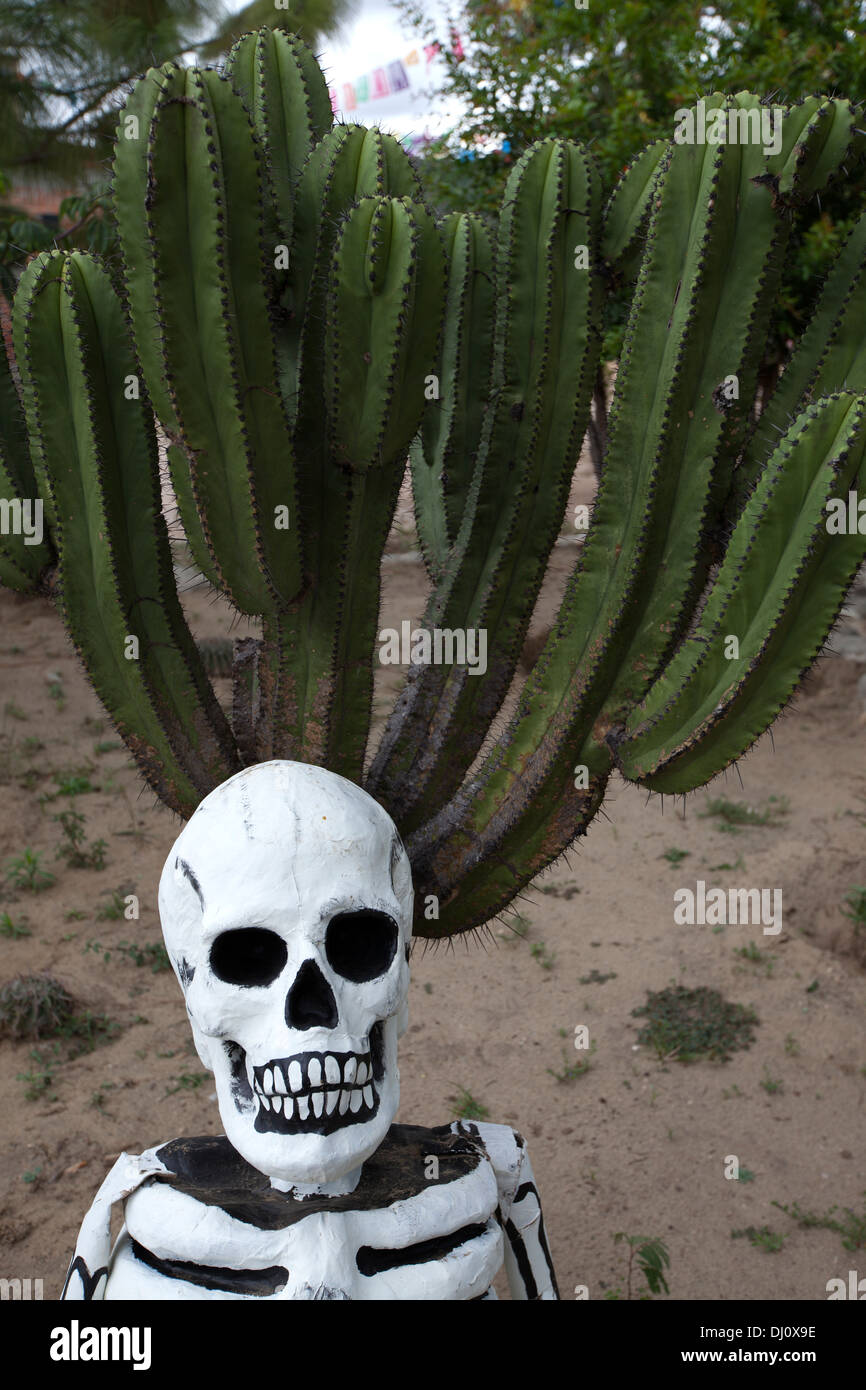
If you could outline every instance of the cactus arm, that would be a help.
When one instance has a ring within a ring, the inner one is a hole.
[[[138,372],[123,311],[106,272],[89,256],[51,253],[30,268],[34,292],[13,308],[26,349],[25,369],[34,384],[39,422],[52,421],[38,440],[56,509],[59,559],[59,595],[66,624],[97,691],[154,790],[173,810],[188,816],[203,795],[239,767],[231,733],[214,696],[182,614],[176,592],[166,529],[161,513],[156,447],[148,399],[133,395]],[[48,383],[33,371],[52,338],[57,344],[64,372]]]
[[[649,215],[661,165],[670,152],[668,140],[660,139],[651,143],[627,165],[605,207],[602,225],[602,255],[611,270],[628,278],[642,247],[642,238]]]
[[[182,92],[185,85],[185,71],[172,61],[157,69],[151,69],[136,83],[119,114],[112,170],[112,196],[122,258],[125,286],[131,312],[136,350],[156,413],[165,430],[177,435],[179,427],[163,367],[159,318],[153,292],[153,245],[144,211],[148,204],[148,140],[156,105],[167,84],[175,91]]]
[[[812,399],[846,388],[856,391],[866,391],[866,213],[852,229],[827,276],[809,322],[749,438],[734,477],[734,493],[728,510],[733,517],[740,512],[764,465],[767,456],[790,421]]]
[[[422,556],[429,578],[437,585],[442,578],[450,545],[446,521],[443,473],[429,463],[420,432],[411,443],[409,456],[415,524]]]
[[[321,383],[325,365],[324,330],[328,285],[335,245],[342,219],[357,200],[367,196],[420,197],[420,185],[403,147],[392,137],[354,125],[334,127],[312,150],[299,177],[295,199],[294,226],[288,286],[283,302],[289,316],[283,344],[283,390],[296,425],[295,436],[299,448],[319,427],[321,416]]]
[[[68,422],[63,413],[47,409],[43,383],[55,380],[64,381],[66,369],[61,340],[56,333],[32,333],[31,328],[39,300],[46,297],[56,309],[59,301],[59,280],[63,264],[61,258],[42,253],[31,260],[23,271],[15,294],[13,318],[13,344],[22,384],[22,401],[30,445],[30,454],[39,495],[43,499],[44,513],[53,535],[56,525],[56,513],[46,468],[46,450],[55,456],[63,450],[67,441]]]
[[[168,83],[179,94],[185,87],[185,73],[175,62],[148,71],[135,85],[119,115],[113,164],[112,193],[122,258],[125,289],[131,315],[136,350],[154,408],[163,430],[176,440],[181,433],[164,370],[159,316],[154,293],[154,256],[144,211],[148,205],[148,139],[157,101]],[[220,578],[210,555],[194,499],[187,455],[178,444],[168,444],[168,463],[180,518],[195,565],[215,587]]]
[[[495,332],[493,397],[466,516],[442,581],[430,599],[423,626],[453,631],[484,630],[489,655],[486,675],[469,675],[466,667],[429,665],[413,669],[371,768],[368,787],[408,829],[445,802],[472,761],[511,681],[551,549],[562,521],[568,488],[586,423],[600,343],[600,299],[598,269],[599,183],[593,164],[578,147],[552,140],[533,147],[519,161],[509,180],[499,229],[497,282],[501,289]],[[587,248],[588,263],[576,254],[578,246]]]
[[[26,423],[8,361],[5,345],[0,334],[0,512],[4,529],[0,531],[0,584],[24,592],[31,591],[38,587],[46,571],[57,559],[48,531],[48,524],[27,445]],[[31,508],[30,521],[33,526],[37,519],[36,502],[42,503],[42,539],[34,545],[35,535],[27,538],[21,529],[12,529],[17,520],[13,513],[26,502]]]
[[[839,169],[862,158],[866,143],[866,137],[858,130],[856,112],[851,102],[843,99],[809,96],[787,110],[783,128],[782,146],[778,154],[768,156],[766,177],[781,200],[804,202],[821,193],[838,175]],[[754,97],[741,93],[734,100],[756,101]]]
[[[261,208],[261,169],[255,137],[242,103],[225,78],[188,72],[183,97],[169,84],[159,95],[150,131],[148,228],[154,255],[154,299],[162,333],[163,365],[181,429],[181,440],[190,463],[192,489],[212,563],[222,587],[240,610],[254,615],[292,597],[300,586],[299,529],[295,523],[293,454],[276,387],[276,370],[264,282],[261,216],[250,217],[249,208]],[[274,506],[288,505],[292,525],[283,531],[276,528]]]
[[[226,62],[226,72],[243,98],[263,148],[274,204],[274,217],[268,220],[268,230],[276,233],[276,239],[291,243],[293,222],[294,186],[311,147],[333,126],[333,115],[325,79],[309,48],[297,35],[264,28],[241,37],[233,47]]]
[[[844,498],[866,479],[866,396],[844,393],[821,400],[796,419],[774,452],[740,518],[694,634],[687,639],[626,724],[622,741],[614,739],[618,764],[626,776],[656,791],[684,792],[704,784],[748,749],[783,709],[825,643],[851,581],[866,556],[866,537],[857,528],[837,534],[829,528],[828,504],[832,498]],[[725,649],[733,635],[737,640],[737,653]]]
[[[406,451],[418,425],[424,402],[424,381],[435,360],[444,294],[444,256],[436,226],[421,205],[402,199],[370,197],[361,199],[343,220],[333,252],[325,314],[326,370],[324,381],[325,421],[319,432],[328,449],[304,520],[315,560],[312,584],[300,603],[280,628],[265,624],[265,650],[279,653],[280,715],[275,724],[286,747],[298,749],[303,760],[320,762],[360,781],[370,719],[373,674],[369,651],[375,646],[380,590],[380,562],[404,472]]]
[[[492,367],[494,302],[493,251],[489,232],[478,217],[451,213],[439,223],[445,240],[448,271],[445,321],[435,380],[435,393],[427,400],[419,437],[410,456],[417,524],[425,558],[437,581],[441,576],[448,550],[455,542],[467,509],[489,394]]]

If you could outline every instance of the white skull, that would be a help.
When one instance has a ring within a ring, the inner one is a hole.
[[[230,1142],[247,1161],[283,1188],[327,1183],[357,1173],[386,1135],[399,1105],[398,1038],[406,1028],[413,901],[410,863],[393,821],[371,797],[346,779],[319,767],[288,761],[273,761],[252,766],[222,784],[204,799],[174,844],[160,878],[159,910],[167,948],[183,990],[201,1062],[214,1073],[221,1117]]]

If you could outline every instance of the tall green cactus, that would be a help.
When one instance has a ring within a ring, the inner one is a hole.
[[[495,228],[469,216],[430,217],[417,172],[396,140],[357,126],[333,126],[323,78],[300,40],[265,29],[238,42],[223,72],[166,66],[143,76],[119,116],[113,198],[123,256],[123,298],[99,263],[81,254],[46,253],[27,267],[14,304],[14,341],[21,388],[0,361],[0,503],[43,501],[46,532],[39,545],[9,531],[0,538],[0,582],[54,592],[95,687],[157,794],[184,817],[212,787],[248,762],[280,756],[321,763],[362,784],[388,808],[407,838],[418,894],[417,934],[437,938],[482,926],[589,827],[614,769],[651,790],[685,792],[710,780],[769,728],[825,642],[866,548],[866,536],[832,534],[825,523],[830,500],[866,488],[866,214],[842,251],[776,394],[756,420],[757,375],[795,209],[864,155],[850,104],[816,97],[783,109],[778,149],[733,136],[710,143],[657,142],[632,162],[606,203],[591,155],[573,142],[540,141],[514,167]],[[430,662],[411,667],[377,749],[368,750],[380,593],[380,564],[408,458],[430,591],[423,628],[486,634],[487,669]],[[487,736],[504,705],[563,515],[598,376],[605,289],[631,275],[636,281],[593,516],[549,638],[495,741]],[[161,508],[157,428],[164,438],[181,521],[195,564],[236,609],[261,620],[261,637],[235,644],[231,718],[222,712],[182,615]],[[768,113],[754,95],[708,98],[704,114],[738,129]]]

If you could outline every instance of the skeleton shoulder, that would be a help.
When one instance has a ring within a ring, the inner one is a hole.
[[[456,1134],[480,1141],[490,1161],[496,1176],[503,1219],[507,1219],[522,1186],[527,1180],[531,1181],[531,1169],[525,1141],[522,1135],[508,1126],[458,1120],[452,1124],[451,1129]]]

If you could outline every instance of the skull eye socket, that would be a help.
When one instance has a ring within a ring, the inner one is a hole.
[[[287,958],[286,942],[273,932],[260,928],[241,928],[223,932],[213,943],[210,954],[210,965],[217,977],[227,983],[249,987],[260,987],[269,985],[277,978],[285,966]]]
[[[385,974],[394,959],[398,942],[398,928],[393,919],[383,912],[370,909],[362,909],[357,911],[338,914],[328,924],[325,939],[325,949],[328,962],[337,973],[351,982],[360,983],[375,979]]]

